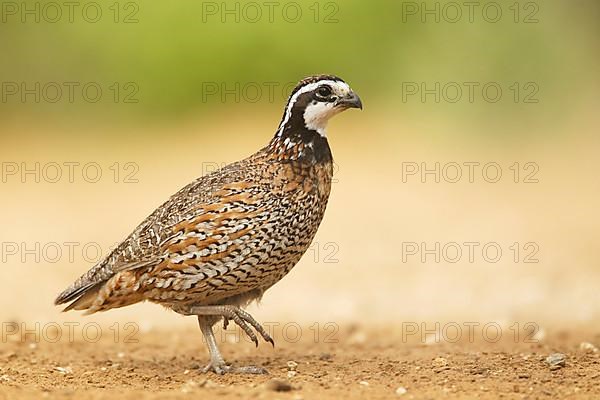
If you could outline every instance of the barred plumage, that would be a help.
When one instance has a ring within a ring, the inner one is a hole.
[[[267,341],[273,341],[253,318],[239,307],[261,297],[264,292],[283,277],[300,259],[309,246],[323,217],[331,188],[333,170],[332,157],[324,129],[328,119],[345,108],[362,107],[360,100],[341,79],[333,76],[316,76],[303,79],[292,92],[276,135],[267,146],[244,160],[230,164],[215,172],[197,179],[171,197],[136,228],[133,233],[103,260],[57,297],[56,304],[71,303],[65,310],[76,309],[92,313],[147,300],[161,304],[182,314],[197,315],[204,336],[212,336],[212,325],[221,318],[234,320],[257,342],[250,325]],[[207,337],[212,362],[207,368],[219,373],[233,370],[225,364],[214,343]],[[264,372],[259,367],[237,368],[241,372]]]

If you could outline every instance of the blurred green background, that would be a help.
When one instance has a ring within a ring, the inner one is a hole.
[[[77,88],[74,103],[67,101],[66,91],[57,103],[20,101],[18,93],[3,101],[0,112],[3,123],[30,120],[63,122],[77,120],[98,123],[148,123],[191,115],[202,116],[217,109],[258,108],[246,101],[257,96],[225,96],[206,94],[207,84],[215,83],[230,88],[258,84],[264,91],[257,99],[267,108],[280,110],[285,100],[283,86],[314,73],[334,73],[349,81],[365,100],[368,110],[407,114],[404,118],[431,118],[432,113],[453,125],[484,123],[488,129],[507,134],[506,129],[496,127],[508,118],[531,127],[560,124],[597,99],[599,56],[598,51],[600,6],[597,1],[480,2],[471,10],[460,2],[352,1],[330,2],[326,1],[268,2],[205,2],[186,0],[169,3],[146,1],[106,3],[76,2],[71,15],[67,6],[60,6],[62,16],[54,23],[57,8],[44,1],[4,2],[0,37],[2,54],[0,73],[3,82],[47,83],[52,82],[97,82],[104,92],[99,103],[85,102]],[[407,82],[425,83],[431,88],[435,83],[496,82],[504,89],[501,101],[493,104],[482,100],[480,88],[473,104],[466,101],[466,86],[461,101],[436,103],[431,95],[424,104],[417,94],[403,101],[403,84]],[[535,87],[523,88],[526,83],[534,82],[539,104],[523,104],[524,96]],[[265,82],[277,83],[274,99],[268,99]],[[513,83],[520,85],[518,100],[514,101]],[[123,103],[128,93],[137,103]],[[120,91],[114,101],[116,82]]]

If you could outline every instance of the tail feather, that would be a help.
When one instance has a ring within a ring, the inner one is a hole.
[[[105,282],[99,282],[99,283],[82,288],[76,291],[77,294],[73,293],[69,296],[63,300],[60,297],[56,299],[56,304],[63,304],[68,302],[72,302],[68,306],[63,309],[63,312],[74,310],[85,310],[89,308],[92,304],[98,293],[100,289]],[[60,302],[58,302],[60,298]]]
[[[79,298],[89,289],[98,284],[91,283],[75,288],[71,287],[65,290],[57,296],[54,302],[55,305],[60,305],[75,300]]]
[[[72,302],[64,311],[67,311],[74,308],[79,310],[80,301],[84,298],[90,298],[91,295],[96,294],[99,290],[114,274],[114,272],[106,266],[105,262],[98,264],[80,277],[71,285],[61,293],[57,297],[54,302],[55,305],[59,305]]]
[[[102,286],[107,282],[105,280],[100,282],[91,282],[85,285],[75,288],[69,288],[62,292],[55,300],[55,305],[59,305],[69,303],[62,311],[64,312],[72,310],[84,310],[89,308],[92,304]]]
[[[104,263],[99,264],[82,276],[68,288],[58,295],[55,301],[55,305],[59,305],[71,302],[63,311],[76,310],[87,310],[91,313],[99,310],[96,306],[92,306],[102,288],[115,276],[132,278],[125,272],[157,264],[157,260],[152,259],[133,262],[109,267]],[[140,300],[135,296],[128,300],[122,299],[114,303],[120,306]],[[110,291],[107,295],[109,297]]]

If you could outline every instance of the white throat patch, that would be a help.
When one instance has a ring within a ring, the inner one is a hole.
[[[333,103],[327,103],[312,101],[307,107],[304,113],[305,126],[311,130],[317,131],[321,136],[326,137],[325,129],[330,118],[343,110],[339,108],[334,108]]]

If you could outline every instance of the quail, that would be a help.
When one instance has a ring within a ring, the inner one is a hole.
[[[232,320],[258,345],[257,335],[274,345],[271,335],[243,308],[261,298],[265,291],[287,274],[309,247],[322,220],[330,193],[333,171],[333,160],[325,130],[328,121],[332,116],[350,108],[362,108],[361,100],[341,78],[330,75],[305,77],[292,91],[273,139],[255,154],[197,179],[177,192],[147,218],[103,260],[78,279],[55,299],[55,305],[70,303],[64,310],[84,310],[88,314],[145,301],[157,303],[180,314],[197,316],[200,329],[205,338],[211,360],[204,370],[222,374],[228,372],[251,373],[266,373],[266,369],[256,366],[233,367],[225,362],[217,346],[212,326],[222,319],[225,324]]]

